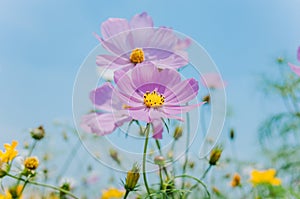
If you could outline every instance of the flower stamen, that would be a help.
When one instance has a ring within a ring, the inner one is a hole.
[[[141,48],[137,48],[133,50],[132,51],[130,55],[130,61],[135,64],[143,62],[145,58],[144,57],[144,53],[142,49]]]
[[[165,97],[163,95],[156,91],[152,91],[151,94],[148,90],[144,95],[144,104],[149,108],[156,108],[161,107],[164,103]]]

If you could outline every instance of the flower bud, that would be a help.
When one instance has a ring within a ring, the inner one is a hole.
[[[284,58],[282,57],[278,57],[277,59],[277,63],[282,64],[284,62]]]
[[[193,169],[195,166],[195,162],[191,161],[188,163],[188,164],[191,169]]]
[[[212,165],[216,165],[220,158],[222,153],[222,149],[219,147],[217,147],[213,149],[210,154],[209,164]]]
[[[130,171],[127,172],[126,182],[124,186],[124,188],[128,191],[134,191],[137,185],[138,179],[139,181],[140,173],[139,174],[140,169],[139,166],[135,163]]]
[[[181,137],[183,132],[183,128],[181,126],[177,126],[175,129],[173,136],[175,140],[177,140]]]
[[[39,161],[37,157],[29,157],[25,159],[24,164],[25,168],[31,171],[32,171],[36,170],[39,165]]]
[[[154,162],[156,165],[163,166],[165,165],[165,158],[162,156],[157,156],[154,158]]]
[[[211,100],[210,97],[210,95],[207,95],[203,97],[202,100],[204,102],[206,102],[206,104],[209,104]]]
[[[218,196],[221,196],[221,192],[220,191],[217,187],[213,186],[212,188],[212,192]]]
[[[120,165],[121,163],[120,158],[119,160],[118,152],[116,150],[112,149],[110,149],[109,152],[111,158]]]
[[[44,126],[39,126],[39,127],[34,129],[30,132],[33,139],[38,140],[39,140],[43,139],[45,135],[45,131],[43,127]]]
[[[231,129],[230,132],[230,139],[233,140],[234,140],[235,134],[234,129]]]
[[[236,173],[235,175],[234,173],[234,175],[231,182],[231,186],[233,187],[237,187],[241,185],[241,179],[240,175]]]

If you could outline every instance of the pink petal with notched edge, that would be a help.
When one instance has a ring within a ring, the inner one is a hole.
[[[155,28],[149,27],[145,27],[147,28],[132,29],[129,34],[129,39],[131,39],[130,43],[134,44],[133,45],[132,48],[142,48],[145,50],[145,48],[148,48],[150,45],[151,38],[152,38],[155,31]],[[144,52],[146,53],[145,51]]]
[[[103,136],[112,133],[117,127],[122,125],[126,122],[130,121],[132,119],[127,115],[115,115],[111,113],[105,113],[101,114],[97,113],[91,113],[83,116],[80,126],[85,132],[92,133]]]
[[[182,51],[173,52],[176,54],[173,54],[167,57],[168,58],[160,59],[151,59],[151,62],[155,64],[157,66],[162,69],[171,68],[177,69],[188,64],[188,55],[186,52]]]
[[[156,139],[162,139],[163,127],[163,123],[161,119],[157,119],[159,120],[153,120],[152,124],[153,130],[153,138]]]
[[[108,83],[105,83],[100,87],[90,92],[90,99],[97,109],[98,109],[111,112],[113,108],[112,107],[112,102],[111,100],[112,96],[113,88],[112,84],[107,82]]]
[[[122,32],[117,35],[112,37],[106,40],[102,39],[101,38],[100,42],[105,49],[115,55],[118,56],[124,55],[124,53],[128,53],[129,52],[133,49],[132,46],[133,46],[132,41],[128,39],[128,35],[131,33],[128,31],[126,32]]]
[[[289,63],[288,64],[294,73],[298,75],[299,77],[300,75],[300,66],[297,66],[293,64]]]
[[[90,99],[95,106],[96,109],[99,110],[104,111],[111,112],[114,110],[122,109],[123,104],[120,99],[112,95],[115,88],[113,86],[110,82],[106,82],[100,87],[90,92]]]
[[[198,93],[199,87],[198,83],[195,79],[191,78],[183,81],[177,84],[172,86],[169,91],[165,94],[166,99],[165,100],[165,105],[178,105],[186,103],[196,97]]]
[[[144,85],[148,84],[161,85],[168,88],[176,84],[180,83],[181,79],[180,75],[176,70],[172,69],[166,69],[159,71],[159,69],[153,64],[149,62],[150,63],[141,64],[137,65],[132,71],[131,78],[135,88],[138,88]]]
[[[104,135],[112,133],[115,130],[116,126],[113,119],[113,115],[109,113],[102,114],[94,113],[90,113],[92,114],[84,115],[82,118],[82,120],[80,125],[81,127],[85,132],[92,133],[103,136]]]
[[[114,80],[116,84],[119,80],[119,79],[123,78],[121,77],[126,74],[130,69],[134,67],[134,66],[133,64],[130,64],[126,65],[122,68],[120,70],[116,70],[114,73]]]
[[[178,38],[174,33],[172,29],[164,27],[159,27],[161,28],[155,29],[155,32],[152,37],[149,43],[149,46],[147,47],[154,48],[155,48],[168,51],[172,51],[176,50],[175,47],[178,41]]]
[[[122,66],[127,65],[132,63],[128,60],[122,57],[118,57],[113,55],[98,55],[96,58],[96,64],[101,67],[104,67],[109,69],[113,69],[120,68],[120,66]]]
[[[191,39],[187,38],[178,40],[176,47],[175,45],[175,49],[182,50],[188,48],[191,44],[192,43]]]
[[[163,107],[163,112],[167,115],[176,115],[185,113],[191,111],[191,110],[200,106],[204,104],[206,102],[200,102],[202,103],[195,104],[184,106],[167,106],[167,105]]]
[[[153,21],[151,17],[145,12],[143,12],[143,13],[135,15],[136,16],[133,16],[130,22],[130,26],[132,29],[139,28],[149,27],[153,27]]]
[[[128,22],[126,19],[118,18],[109,18],[109,19],[102,23],[101,26],[101,33],[104,39],[105,40],[106,40],[122,32],[130,30],[130,27]]]
[[[151,63],[148,62],[148,63],[141,64],[140,66],[136,67],[132,70],[131,76],[131,80],[135,88],[138,88],[146,84],[156,83],[156,79],[158,71],[156,67]]]
[[[122,100],[124,104],[131,106],[136,105],[136,103],[142,102],[143,101],[143,97],[142,97],[136,92],[136,88],[132,85],[132,81],[131,78],[128,73],[123,74],[125,75],[121,75],[121,78],[116,81],[117,87],[117,89],[115,93],[117,97],[118,97]]]

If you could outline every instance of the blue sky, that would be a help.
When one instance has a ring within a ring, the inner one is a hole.
[[[49,127],[54,119],[60,118],[72,120],[72,91],[77,71],[86,56],[98,43],[92,33],[100,31],[100,24],[109,17],[118,17],[129,18],[135,14],[146,11],[152,16],[156,26],[164,25],[172,27],[176,30],[190,36],[202,45],[212,57],[229,85],[227,89],[228,102],[234,113],[230,123],[237,129],[239,145],[244,147],[248,153],[256,144],[256,128],[260,121],[270,113],[281,109],[277,99],[266,99],[259,93],[257,77],[262,74],[274,69],[274,61],[278,55],[286,55],[292,60],[296,60],[296,50],[300,42],[300,2],[296,0],[247,0],[207,1],[202,0],[184,1],[156,0],[90,1],[54,1],[46,0],[10,1],[0,0],[0,88],[1,92],[0,105],[0,143],[7,142],[23,133],[25,129],[43,124]]]

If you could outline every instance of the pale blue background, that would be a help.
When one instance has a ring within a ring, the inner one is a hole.
[[[254,151],[258,143],[256,130],[259,122],[269,114],[281,110],[281,105],[276,98],[265,98],[260,92],[257,80],[260,74],[274,70],[276,56],[287,55],[292,61],[296,61],[296,50],[300,42],[300,1],[296,0],[217,0],[197,0],[191,1],[165,0],[73,1],[67,0],[63,1],[37,0],[20,1],[14,0],[0,0],[0,143],[9,142],[13,139],[19,139],[20,135],[25,133],[27,128],[43,124],[49,129],[54,119],[64,119],[72,121],[72,94],[73,84],[78,69],[85,57],[98,43],[92,33],[100,31],[100,24],[109,17],[120,17],[129,18],[135,14],[146,11],[152,16],[156,26],[164,25],[172,27],[176,30],[192,37],[204,47],[215,61],[224,77],[228,82],[227,94],[229,106],[233,108],[233,116],[228,122],[237,130],[237,139],[240,156],[245,156]]]

